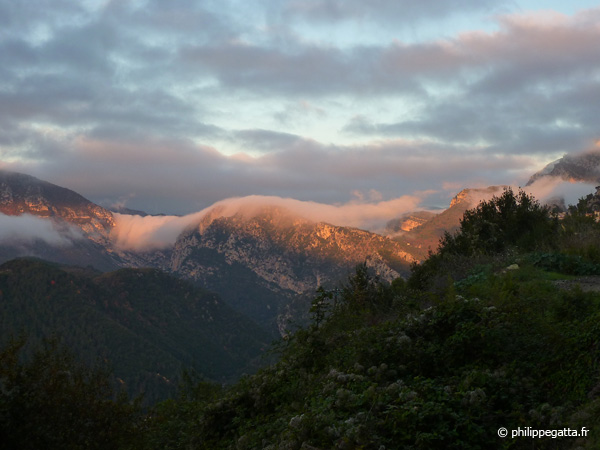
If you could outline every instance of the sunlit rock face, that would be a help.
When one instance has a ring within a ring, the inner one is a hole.
[[[92,266],[101,270],[113,270],[126,264],[114,250],[110,238],[110,233],[115,225],[112,213],[70,190],[38,179],[28,175],[0,170],[0,216],[4,216],[5,226],[0,234],[0,261],[6,261],[18,257],[35,257],[66,264],[84,266]]]
[[[234,306],[259,321],[273,320],[284,312],[291,299],[299,295],[313,296],[317,286],[333,286],[348,276],[357,264],[366,262],[373,272],[383,279],[389,281],[408,272],[409,264],[415,260],[400,244],[386,237],[363,230],[307,220],[281,207],[264,207],[250,212],[242,210],[226,217],[219,215],[218,211],[206,215],[202,221],[182,234],[177,241],[172,252],[170,270],[178,275],[195,281],[220,293]],[[256,292],[245,291],[243,286],[253,285]]]
[[[450,208],[460,205],[466,209],[475,207],[482,201],[489,201],[493,196],[501,195],[504,189],[508,189],[508,186],[502,185],[500,186],[491,186],[484,188],[469,188],[461,190],[450,202]]]
[[[344,271],[356,264],[366,260],[381,277],[390,280],[400,275],[414,259],[397,243],[377,234],[354,228],[334,226],[326,223],[316,223],[294,215],[282,208],[268,207],[249,218],[242,212],[229,217],[208,216],[196,227],[182,234],[175,245],[171,262],[171,271],[187,273],[190,278],[199,278],[211,273],[210,262],[192,254],[198,249],[207,249],[222,256],[225,262],[230,265],[236,263],[242,264],[264,280],[298,293],[318,287],[319,282],[333,277],[332,264]]]
[[[12,172],[0,171],[0,213],[13,216],[28,214],[44,218],[52,218],[61,219],[80,228],[85,233],[91,235],[98,235],[107,237],[115,224],[112,214],[107,210],[89,201],[82,196],[71,190],[43,181],[31,176]]]
[[[428,257],[430,251],[435,252],[438,248],[440,240],[446,232],[453,233],[459,228],[461,220],[466,210],[476,207],[481,201],[490,199],[501,194],[508,186],[499,185],[482,188],[469,188],[461,190],[451,201],[449,207],[441,212],[420,217],[419,224],[399,234],[398,229],[403,223],[396,224],[393,229],[397,233],[392,233],[393,239],[408,246],[413,257],[421,262]]]

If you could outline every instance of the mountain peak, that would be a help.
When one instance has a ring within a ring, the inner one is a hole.
[[[451,208],[458,205],[465,206],[468,208],[474,207],[483,200],[488,200],[493,196],[502,192],[503,190],[509,187],[505,185],[500,185],[498,186],[491,186],[484,188],[467,188],[462,190],[451,200],[450,207]]]
[[[262,203],[257,203],[250,202],[232,205],[217,205],[205,214],[198,225],[198,229],[201,233],[209,227],[215,221],[227,222],[239,226],[251,224],[260,224],[261,227],[266,227],[276,229],[283,229],[307,225],[313,222],[305,218],[286,207],[281,205]]]
[[[600,182],[600,149],[595,149],[587,152],[574,155],[566,155],[559,159],[550,163],[540,171],[531,176],[527,184],[527,187],[539,179],[545,177],[559,177],[566,181],[576,182],[580,181],[596,183]]]
[[[46,218],[60,218],[77,226],[85,232],[107,234],[115,225],[112,214],[107,210],[91,202],[73,191],[22,173],[0,170],[0,213],[15,216],[25,214]]]

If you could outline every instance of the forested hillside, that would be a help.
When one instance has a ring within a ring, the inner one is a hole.
[[[33,259],[19,259],[0,265],[0,325],[4,342],[11,337],[28,337],[24,352],[29,352],[47,338],[55,337],[87,364],[106,360],[111,364],[115,378],[132,395],[144,394],[144,403],[151,403],[168,397],[173,394],[183,367],[193,370],[214,381],[232,381],[243,372],[256,370],[261,354],[271,341],[270,336],[250,320],[231,310],[214,294],[200,290],[189,283],[172,277],[154,269],[125,269],[104,274],[88,269],[68,267]]]
[[[122,441],[121,448],[166,449],[488,449],[492,448],[539,449],[592,449],[600,447],[600,384],[598,363],[600,355],[600,294],[592,290],[583,290],[578,283],[583,275],[589,281],[600,274],[600,226],[589,214],[589,199],[581,201],[560,221],[528,195],[509,191],[466,213],[458,233],[444,236],[438,252],[413,270],[410,279],[381,282],[363,264],[336,290],[319,290],[311,308],[313,323],[282,340],[277,346],[278,362],[224,389],[204,381],[182,385],[177,397],[156,405],[148,414],[130,415],[129,434],[137,436],[135,442]],[[556,430],[556,438],[511,437],[511,431],[519,429]],[[2,418],[15,416],[13,411],[3,391]],[[558,436],[558,430],[569,429],[581,434],[585,426],[587,436]],[[498,437],[500,427],[508,429],[508,437]]]

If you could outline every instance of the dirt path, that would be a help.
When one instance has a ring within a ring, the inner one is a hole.
[[[588,276],[586,277],[580,277],[576,279],[570,280],[558,280],[553,283],[557,286],[562,289],[572,289],[575,285],[579,285],[583,291],[600,292],[600,276]]]

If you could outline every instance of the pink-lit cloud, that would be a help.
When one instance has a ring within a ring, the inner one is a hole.
[[[277,207],[294,217],[314,222],[324,222],[340,226],[347,226],[373,230],[381,230],[389,220],[416,209],[422,201],[422,197],[407,195],[392,200],[367,203],[357,201],[339,205],[332,205],[271,196],[252,196],[227,199],[199,212],[181,217],[173,216],[144,216],[115,214],[116,226],[113,231],[112,238],[118,247],[125,249],[147,250],[172,246],[180,234],[187,228],[197,225],[205,218],[216,212],[216,216],[228,217],[236,215],[249,219],[254,217],[268,207]]]
[[[544,177],[535,181],[529,186],[524,187],[525,191],[532,195],[542,203],[555,199],[564,199],[566,205],[575,205],[579,199],[586,196],[591,193],[595,192],[595,187],[598,183],[573,182],[567,181],[559,177]]]

